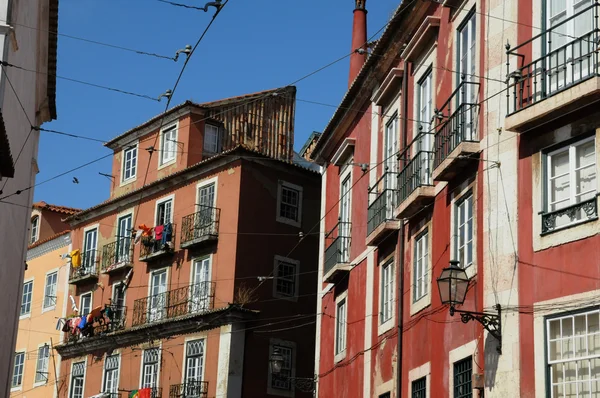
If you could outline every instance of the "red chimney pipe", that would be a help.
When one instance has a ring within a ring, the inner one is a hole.
[[[366,0],[355,0],[355,5],[353,21],[352,40],[352,44],[350,60],[349,79],[348,86],[350,87],[366,61],[367,51],[367,19]]]

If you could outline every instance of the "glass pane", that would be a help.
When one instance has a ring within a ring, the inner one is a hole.
[[[549,359],[552,361],[561,359],[561,344],[560,340],[556,341],[551,341],[549,344]]]
[[[560,337],[560,320],[552,320],[548,322],[549,332],[549,338],[552,340],[556,339]]]
[[[578,380],[582,381],[587,380],[589,380],[590,376],[590,361],[588,360],[581,360],[583,361],[578,361]]]
[[[600,332],[600,313],[598,312],[593,312],[595,313],[591,313],[587,314],[588,329],[588,333]]]
[[[567,318],[563,318],[561,322],[562,324],[562,336],[563,338],[573,336],[573,318],[569,317]]]
[[[574,356],[574,344],[573,339],[568,338],[570,339],[563,339],[562,342],[562,358],[565,359],[573,358]]]
[[[579,337],[575,337],[575,356],[578,357],[583,357],[587,355],[586,342],[586,338],[585,336],[581,336]]]

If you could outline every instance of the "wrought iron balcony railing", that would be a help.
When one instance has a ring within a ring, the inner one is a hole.
[[[463,80],[439,111],[446,114],[447,118],[438,126],[434,144],[435,152],[434,168],[438,167],[452,152],[461,142],[478,142],[476,129],[479,106],[477,102],[477,93],[479,89],[479,83]]]
[[[337,264],[345,263],[349,262],[350,256],[351,230],[351,223],[339,221],[329,233],[325,237],[326,242],[330,242],[325,252],[324,274],[326,274]]]
[[[206,206],[199,206],[199,211],[190,215],[183,217],[182,221],[181,240],[182,247],[190,246],[199,241],[205,240],[209,238],[218,236],[220,216],[220,209]]]
[[[127,309],[125,306],[109,305],[105,305],[105,307],[97,313],[92,312],[92,318],[91,322],[81,323],[81,317],[72,318],[67,320],[63,329],[66,334],[66,338],[67,342],[79,341],[82,337],[89,338],[96,336],[100,336],[105,334],[124,329],[126,325],[126,319]]]
[[[600,67],[597,49],[600,32],[598,20],[600,5],[597,1],[593,4],[584,8],[569,18],[543,31],[539,34],[513,48],[507,43],[507,113],[510,115],[535,104],[587,79],[599,75]],[[541,51],[542,56],[526,64],[524,53],[530,50]],[[512,69],[511,62],[512,57],[516,57],[519,65],[516,70]],[[570,31],[583,32],[577,36],[565,33]]]
[[[547,234],[559,229],[566,228],[587,221],[598,219],[598,214],[597,199],[596,196],[588,200],[550,212],[541,212],[541,234]]]
[[[204,381],[196,381],[192,380],[184,383],[170,386],[169,394],[169,398],[206,398],[208,395],[208,382]]]
[[[432,173],[434,154],[432,151],[420,149],[430,147],[430,140],[434,138],[429,134],[420,134],[404,151],[400,153],[400,166],[401,170],[398,176],[398,205],[408,198],[408,196],[418,188],[422,186],[433,186]],[[410,153],[413,146],[416,146],[416,152],[412,158],[410,158]]]
[[[98,266],[99,256],[97,250],[87,250],[80,254],[80,265],[75,267],[73,259],[71,259],[71,264],[69,276],[69,282],[72,283],[82,280],[90,278],[98,278]]]
[[[103,246],[102,261],[102,272],[110,272],[124,266],[132,264],[133,260],[133,239],[126,237],[122,237],[114,241]]]
[[[215,282],[201,282],[198,283],[140,299],[134,301],[134,305],[132,326],[152,323],[174,318],[185,315],[200,313],[213,309],[214,301],[214,290]]]
[[[386,221],[395,220],[394,211],[397,205],[398,193],[397,185],[398,183],[398,173],[386,171],[374,185],[369,188],[369,196],[376,196],[368,208],[367,235],[371,234],[379,225]]]
[[[156,239],[155,237],[151,236],[141,238],[140,255],[140,259],[141,261],[160,256],[160,255],[174,252],[176,235],[176,224],[170,223],[163,226],[162,234],[160,239]]]

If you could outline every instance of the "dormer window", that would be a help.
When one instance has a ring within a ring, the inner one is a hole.
[[[212,154],[220,152],[221,148],[220,132],[220,128],[217,126],[209,124],[205,124],[204,140],[203,149],[205,153],[209,153]]]
[[[30,244],[31,244],[35,243],[38,239],[39,229],[39,216],[36,216],[32,218],[31,223],[31,231]]]

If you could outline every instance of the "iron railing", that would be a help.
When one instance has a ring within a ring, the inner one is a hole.
[[[369,196],[373,195],[375,198],[368,207],[367,234],[368,235],[380,225],[384,222],[390,220],[394,220],[395,218],[393,213],[397,205],[398,193],[397,187],[398,181],[398,173],[386,171],[374,185],[369,188]]]
[[[334,227],[325,237],[326,242],[330,242],[325,252],[324,274],[326,274],[337,264],[349,262],[350,254],[351,232],[351,223],[339,221]]]
[[[140,299],[134,301],[134,305],[132,326],[152,323],[185,315],[205,312],[213,308],[214,302],[214,292],[215,282],[202,282],[198,283]]]
[[[414,139],[411,144],[400,153],[400,167],[401,171],[398,175],[398,205],[408,198],[408,196],[418,188],[422,186],[433,186],[432,173],[434,156],[434,152],[422,148],[429,148],[432,144],[433,139],[432,134],[427,133],[421,134]],[[415,152],[412,158],[410,156],[411,150]]]
[[[220,216],[220,209],[206,206],[199,206],[199,211],[184,217],[182,219],[181,244],[185,244],[206,236],[218,235]]]
[[[68,319],[64,330],[66,334],[66,338],[67,342],[77,341],[83,337],[90,337],[102,335],[124,329],[126,325],[126,318],[127,308],[124,306],[118,306],[114,305],[107,305],[95,316],[81,328],[80,317]]]
[[[73,267],[73,259],[71,259],[71,264],[69,276],[69,281],[77,280],[85,278],[89,276],[98,276],[98,264],[99,258],[97,250],[88,250],[80,254],[81,258],[81,264],[77,267]]]
[[[208,382],[204,381],[196,381],[192,380],[184,383],[170,386],[169,398],[206,398],[208,395]]]
[[[598,218],[598,212],[596,195],[593,198],[585,201],[550,212],[541,212],[541,223],[542,221],[541,233],[545,234],[583,222],[596,219]]]
[[[122,237],[114,241],[103,246],[102,261],[102,272],[108,272],[121,266],[127,264],[131,264],[133,261],[133,249],[134,243],[132,239],[127,237]]]
[[[543,31],[539,34],[513,48],[507,43],[507,111],[509,115],[524,109],[594,76],[599,76],[600,68],[597,50],[600,29],[598,20],[600,4],[595,0],[593,4],[576,13],[569,18]],[[530,51],[542,51],[540,57],[526,64],[524,53]],[[576,30],[590,26],[590,30],[578,36],[573,36],[565,33],[572,25]],[[511,56],[515,56],[520,65],[516,70],[511,70]]]
[[[435,151],[434,164],[434,168],[438,167],[461,142],[478,142],[476,129],[479,106],[477,102],[477,93],[479,89],[479,83],[471,82],[467,80],[463,80],[440,109],[441,113],[445,112],[448,117],[445,121],[438,126],[434,144]]]
[[[175,246],[176,230],[176,224],[170,222],[170,232],[165,233],[163,228],[163,234],[161,239],[156,239],[153,237],[142,237],[141,240],[140,255],[140,259],[153,256],[154,255],[165,252],[170,252],[174,251]]]

